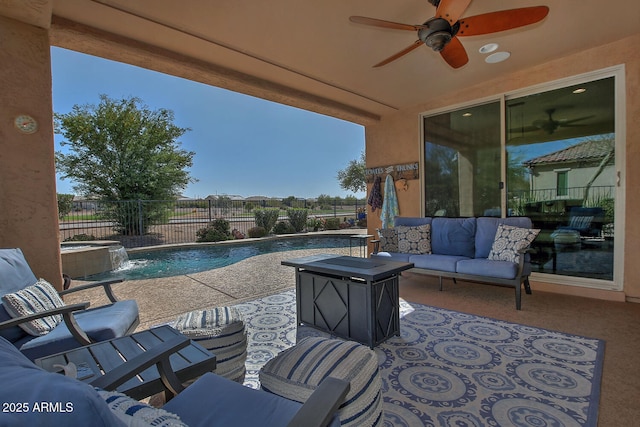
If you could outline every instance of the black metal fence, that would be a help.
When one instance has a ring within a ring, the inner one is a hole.
[[[307,210],[309,219],[338,218],[331,222],[340,228],[367,226],[363,215],[366,201],[353,199],[345,201],[341,199],[325,200],[321,202],[300,199],[290,200],[285,203],[275,199],[245,200],[217,199],[202,199],[198,200],[156,201],[143,200],[121,201],[104,201],[86,200],[74,201],[71,211],[60,219],[60,233],[62,241],[99,240],[116,240],[127,248],[166,244],[187,243],[196,242],[196,232],[218,218],[229,221],[231,229],[235,229],[246,235],[248,230],[255,226],[254,210],[262,208],[280,208],[279,220],[287,220],[287,208],[303,208]]]

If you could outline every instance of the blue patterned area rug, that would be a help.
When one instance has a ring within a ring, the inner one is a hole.
[[[436,426],[459,427],[485,426],[558,427],[596,426],[604,348],[603,341],[417,304],[401,302],[401,336],[391,338],[376,348],[383,381],[384,411],[384,426]],[[304,336],[321,336],[326,334],[309,327],[295,329],[295,289],[236,306],[244,313],[248,334],[248,349],[246,385],[259,388],[258,371],[265,362]]]

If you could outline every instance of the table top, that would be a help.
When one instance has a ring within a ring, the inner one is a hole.
[[[287,260],[283,260],[281,264],[316,272],[344,276],[356,277],[372,281],[380,280],[414,267],[413,263],[383,260],[378,258],[365,258],[325,254],[315,255]]]
[[[90,382],[121,365],[126,361],[152,348],[181,334],[171,326],[161,326],[123,337],[96,343],[90,345],[38,359],[34,363],[48,371],[55,372],[60,371],[54,364],[65,365],[70,362],[75,363],[78,368],[78,379],[85,382]],[[174,371],[182,382],[188,381],[215,369],[216,363],[215,356],[198,344],[192,341],[190,345],[170,356],[170,362]],[[116,390],[138,400],[160,392],[164,390],[157,368],[152,366],[118,387]]]

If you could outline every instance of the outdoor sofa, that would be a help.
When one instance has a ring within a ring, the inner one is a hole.
[[[442,278],[459,279],[512,287],[515,289],[516,309],[521,310],[521,289],[523,284],[527,294],[532,294],[528,278],[531,271],[531,264],[526,250],[540,231],[531,229],[532,223],[528,217],[511,217],[507,218],[485,217],[456,218],[438,217],[396,217],[392,229],[379,229],[380,240],[374,240],[374,249],[371,258],[385,257],[396,261],[411,262],[415,267],[412,271],[437,276],[442,290]]]

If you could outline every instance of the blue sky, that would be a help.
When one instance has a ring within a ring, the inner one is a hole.
[[[58,48],[52,48],[53,108],[55,113],[69,113],[74,105],[97,104],[101,93],[115,99],[138,97],[152,109],[166,108],[175,112],[175,125],[192,129],[180,138],[182,148],[196,153],[190,173],[198,182],[189,185],[182,193],[189,197],[205,197],[209,195],[228,195],[283,197],[292,196],[309,198],[324,194],[343,197],[349,195],[364,197],[364,193],[355,193],[341,189],[336,176],[338,171],[345,168],[351,160],[359,159],[365,145],[364,127],[352,123],[159,73]],[[72,193],[73,181],[57,178],[57,193]],[[55,149],[60,150],[61,135],[55,135]]]

